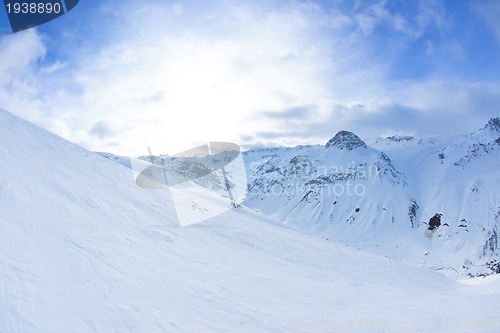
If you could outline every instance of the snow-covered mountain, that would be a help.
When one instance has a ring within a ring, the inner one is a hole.
[[[324,145],[258,149],[243,152],[249,184],[243,204],[279,222],[300,231],[353,245],[391,257],[436,268],[451,267],[465,274],[469,272],[470,264],[481,266],[490,259],[499,257],[498,232],[500,203],[498,190],[499,180],[499,118],[492,118],[485,127],[474,133],[454,138],[417,139],[410,136],[392,136],[378,139],[370,146],[353,133],[342,130]],[[208,177],[194,181],[199,185],[224,194],[224,178],[216,169],[210,173],[209,162],[210,158],[174,159],[167,167],[167,173],[178,174],[187,179],[196,179],[197,169]],[[140,157],[159,165],[163,156]],[[232,185],[232,172],[228,172],[227,177]],[[156,178],[161,179],[161,171],[156,171]]]
[[[272,216],[300,230],[329,237],[331,235],[338,239],[352,238],[375,234],[383,230],[391,234],[396,231],[403,232],[406,226],[398,222],[408,217],[409,198],[405,189],[407,185],[404,175],[396,169],[386,154],[369,147],[356,135],[342,130],[323,146],[302,146],[294,148],[253,150],[244,153],[247,163],[247,173],[249,177],[248,193],[245,204],[264,213]]]
[[[419,140],[412,137],[393,136],[376,140],[372,148],[351,132],[341,131],[323,146],[301,146],[294,148],[276,148],[251,150],[245,153],[249,178],[248,193],[245,204],[299,230],[363,247],[414,262],[425,262],[430,266],[450,265],[461,268],[464,262],[482,262],[499,256],[498,235],[500,224],[500,133],[499,118],[492,118],[485,127],[472,134],[450,139]],[[429,222],[435,214],[440,214],[440,227],[430,229]]]
[[[0,297],[0,332],[302,332],[316,330],[367,332],[385,332],[410,327],[413,332],[439,332],[452,329],[457,332],[497,332],[500,326],[497,308],[500,291],[500,280],[494,276],[457,282],[430,270],[402,263],[282,227],[273,220],[244,207],[235,208],[199,224],[183,228],[179,227],[172,198],[175,194],[166,188],[146,189],[137,185],[130,169],[110,160],[125,161],[90,152],[10,114],[0,110]],[[365,179],[356,173],[358,165],[354,165],[344,176],[364,181],[368,187],[373,182],[404,189],[403,178],[383,155],[370,147],[351,150],[373,163],[379,163],[381,172],[373,179]],[[188,196],[186,209],[196,218],[217,209],[218,201],[203,205]],[[338,147],[303,147],[304,151],[318,152],[325,161],[346,152]],[[307,160],[303,160],[295,169],[298,173]],[[290,155],[301,148],[287,150]]]

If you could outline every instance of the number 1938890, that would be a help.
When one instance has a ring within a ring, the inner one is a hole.
[[[26,2],[15,2],[13,3],[7,3],[6,7],[8,14],[58,14],[62,12],[61,4],[57,2],[53,3],[48,3]]]

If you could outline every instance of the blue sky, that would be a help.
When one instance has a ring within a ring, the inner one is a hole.
[[[427,136],[464,134],[478,129],[492,117],[500,114],[500,1],[404,1],[187,1],[183,2],[114,0],[108,1],[82,0],[71,12],[40,27],[16,34],[10,32],[5,11],[0,10],[0,106],[89,149],[132,155],[146,154],[149,146],[156,152],[174,153],[205,141],[228,141],[238,143],[243,147],[324,143],[340,129],[350,130],[365,138],[397,134]]]

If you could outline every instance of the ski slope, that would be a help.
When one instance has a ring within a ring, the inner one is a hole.
[[[0,322],[0,332],[372,332],[500,332],[500,280],[483,279],[474,284],[455,281],[433,271],[409,265],[285,228],[245,207],[229,210],[202,223],[180,228],[170,194],[166,189],[150,190],[138,187],[129,169],[75,145],[4,111],[0,111]],[[187,198],[194,218],[218,208],[216,199],[211,206],[192,205],[194,198]]]

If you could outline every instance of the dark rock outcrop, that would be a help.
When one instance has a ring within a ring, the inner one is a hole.
[[[491,118],[485,126],[484,128],[493,132],[500,132],[500,117],[494,117],[496,118]]]
[[[429,225],[428,229],[431,230],[437,229],[441,224],[441,218],[442,214],[436,213],[429,221]]]
[[[358,148],[367,148],[366,143],[360,139],[357,135],[351,132],[347,131],[339,131],[335,136],[326,143],[326,148],[333,147],[340,149],[344,149],[351,150]]]

